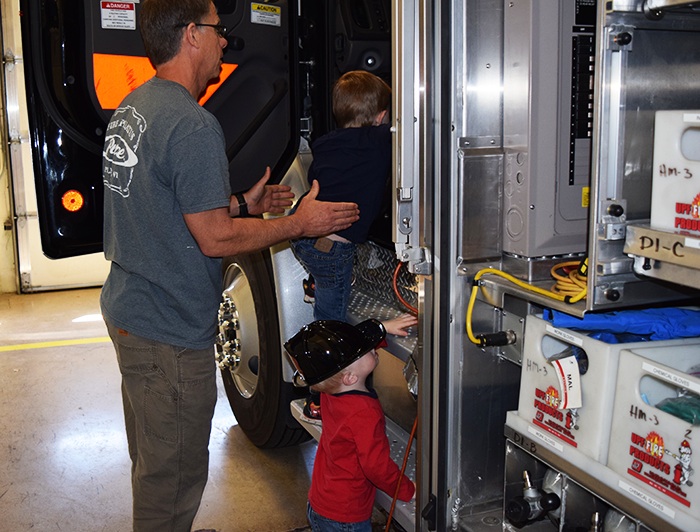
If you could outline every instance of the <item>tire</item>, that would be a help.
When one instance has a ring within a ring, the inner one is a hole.
[[[219,312],[219,334],[217,338],[217,358],[227,396],[234,415],[243,431],[253,444],[261,448],[275,448],[298,444],[308,440],[310,436],[293,417],[290,410],[290,401],[304,396],[306,390],[297,388],[282,379],[282,358],[277,309],[269,251],[225,258],[222,265],[224,287]]]

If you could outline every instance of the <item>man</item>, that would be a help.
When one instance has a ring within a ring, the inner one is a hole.
[[[293,196],[288,186],[267,186],[269,167],[262,179],[241,198],[231,197],[223,133],[215,117],[196,103],[209,81],[218,76],[226,41],[212,0],[142,0],[139,23],[146,52],[156,70],[156,76],[127,96],[113,115],[106,133],[103,166],[105,189],[105,257],[113,263],[101,295],[102,312],[115,347],[122,377],[122,391],[129,451],[132,462],[133,526],[135,531],[190,531],[208,475],[208,446],[216,395],[216,369],[213,354],[216,315],[221,289],[220,257],[255,251],[292,238],[330,234],[348,227],[359,218],[356,204],[317,202],[317,183],[293,215],[269,220],[239,216],[246,207],[250,214],[284,211]]]

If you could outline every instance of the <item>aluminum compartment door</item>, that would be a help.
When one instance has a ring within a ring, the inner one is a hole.
[[[102,197],[101,154],[106,123],[113,110],[125,95],[152,76],[154,71],[145,57],[138,28],[140,2],[77,1],[56,3],[21,0],[22,37],[25,53],[27,98],[38,211],[43,252],[53,259],[102,251]],[[272,182],[278,181],[294,158],[298,144],[298,115],[294,74],[296,63],[296,0],[271,3],[244,2],[221,0],[216,2],[222,22],[229,28],[229,42],[219,83],[212,86],[199,102],[218,117],[225,132],[233,191],[245,190],[262,176],[266,165],[273,169]],[[84,207],[76,212],[69,212],[61,207],[61,199],[68,190],[76,190],[83,195]]]

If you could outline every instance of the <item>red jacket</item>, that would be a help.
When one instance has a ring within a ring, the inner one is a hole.
[[[393,497],[401,471],[390,456],[390,448],[385,429],[385,417],[375,391],[363,392],[353,391],[335,395],[321,393],[322,433],[316,454],[309,497],[309,501],[314,511],[326,518],[342,522],[360,522],[371,518],[377,487]],[[407,476],[403,474],[399,492],[399,500],[410,501],[415,491],[415,486]]]

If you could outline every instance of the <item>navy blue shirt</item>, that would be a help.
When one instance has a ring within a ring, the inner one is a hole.
[[[391,136],[390,125],[384,125],[337,129],[317,139],[312,146],[313,160],[308,173],[309,185],[314,179],[319,182],[320,190],[317,199],[322,201],[343,202],[354,202],[358,204],[360,212],[360,219],[347,229],[336,233],[354,243],[365,243],[371,225],[379,214],[387,181],[390,176],[392,161]]]

